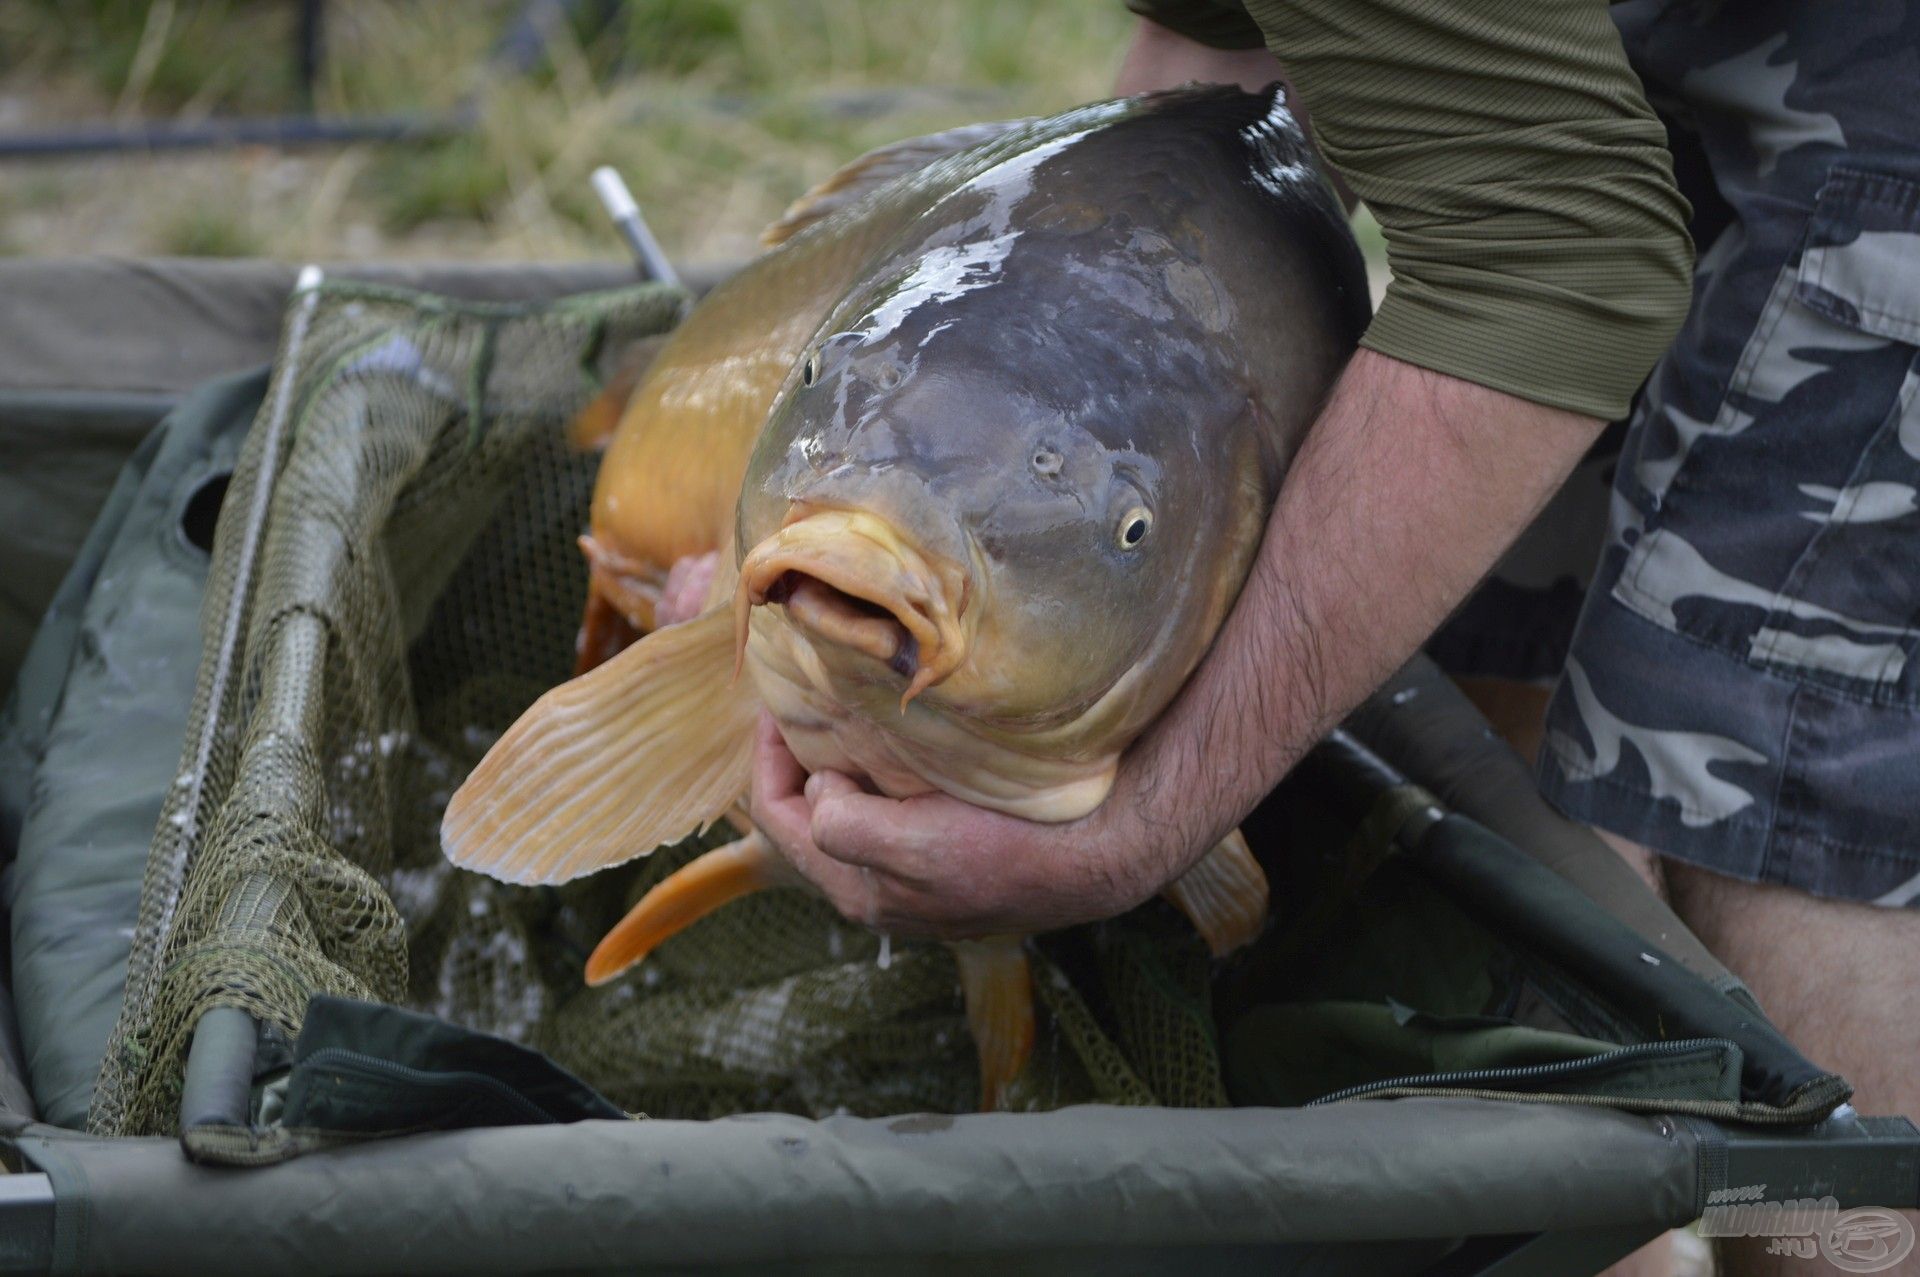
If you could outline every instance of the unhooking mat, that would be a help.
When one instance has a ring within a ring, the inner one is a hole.
[[[392,1003],[537,1047],[626,1111],[695,1118],[774,1108],[805,1114],[972,1110],[975,1066],[950,960],[938,945],[892,949],[801,892],[766,893],[700,923],[611,987],[581,988],[584,955],[629,902],[699,850],[691,844],[564,889],[509,887],[449,869],[438,851],[438,815],[453,787],[518,711],[568,671],[585,578],[575,547],[597,463],[566,451],[559,436],[608,359],[671,324],[679,295],[643,288],[527,307],[477,305],[332,282],[296,296],[276,372],[208,387],[177,414],[129,475],[38,640],[5,737],[0,807],[25,826],[8,882],[26,902],[15,937],[35,1090],[49,1119],[115,1135],[174,1131],[189,1038],[209,1008],[241,1008],[262,1025],[257,1074],[283,1074],[313,996]],[[1844,1084],[1800,1060],[1752,1011],[1696,978],[1661,988],[1637,937],[1541,866],[1446,819],[1402,840],[1411,813],[1441,808],[1400,779],[1362,785],[1358,809],[1314,826],[1309,778],[1265,807],[1299,826],[1268,832],[1282,920],[1253,954],[1219,971],[1184,922],[1158,901],[1113,922],[1042,938],[1036,947],[1042,1038],[1014,1103],[1044,1109],[1085,1101],[1198,1107],[1437,1089],[1503,1095],[1554,1087],[1589,1100],[1769,1120],[1808,1121],[1844,1096]],[[1438,682],[1383,692],[1395,718],[1446,698]],[[1504,894],[1500,922],[1473,916],[1474,904]],[[1653,930],[1676,923],[1647,896]],[[151,721],[117,716],[134,695]],[[1384,864],[1399,839],[1421,855]],[[146,863],[136,916],[129,887]]]

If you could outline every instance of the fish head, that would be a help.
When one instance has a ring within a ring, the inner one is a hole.
[[[806,638],[850,705],[911,702],[1009,734],[1039,735],[1097,716],[1105,739],[1139,730],[1165,704],[1205,649],[1244,578],[1280,468],[1229,340],[1222,340],[1219,297],[1172,244],[1130,230],[1117,253],[1096,212],[1071,210],[1018,236],[984,225],[931,248],[841,304],[794,369],[749,462],[735,529],[742,556],[737,608],[743,637],[753,608],[771,606]]]

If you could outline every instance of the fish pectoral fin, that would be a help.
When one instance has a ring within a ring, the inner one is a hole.
[[[1243,835],[1237,828],[1185,873],[1165,888],[1162,894],[1194,924],[1215,957],[1222,957],[1251,942],[1263,927],[1268,913],[1269,891],[1267,877],[1252,854]]]
[[[722,608],[648,635],[591,672],[548,691],[502,736],[452,797],[441,826],[443,849],[454,864],[525,885],[562,882],[628,861],[698,831],[725,813],[746,792],[758,705],[748,683],[734,680],[733,618]]]
[[[1008,1089],[1026,1066],[1035,1041],[1035,1018],[1031,968],[1019,937],[1002,936],[950,943],[960,974],[968,1022],[976,1043],[980,1070],[982,1111],[996,1111],[1005,1107]]]
[[[1023,120],[965,125],[941,132],[898,141],[859,156],[801,195],[760,235],[762,245],[769,248],[781,244],[808,227],[857,202],[877,189],[946,155],[979,145],[1030,123]]]
[[[654,886],[599,943],[586,963],[585,978],[589,986],[601,985],[642,960],[659,944],[728,904],[770,887],[799,884],[799,880],[760,831],[752,829],[742,838],[700,856]]]

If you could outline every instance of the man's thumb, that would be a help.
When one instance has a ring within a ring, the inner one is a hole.
[[[836,771],[824,770],[810,774],[804,785],[805,796],[810,805],[816,806],[825,799],[859,791],[859,787],[848,777]]]
[[[880,827],[875,818],[875,808],[892,809],[893,801],[869,794],[845,775],[835,772],[817,773],[818,784],[812,792],[812,817],[810,830],[814,845],[827,855],[848,863],[867,865],[871,863],[877,850],[875,839]]]

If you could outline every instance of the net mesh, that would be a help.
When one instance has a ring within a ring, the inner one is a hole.
[[[539,1047],[630,1111],[701,1118],[749,1110],[874,1114],[978,1107],[976,1066],[951,955],[938,945],[896,946],[884,964],[878,939],[801,891],[764,892],[698,923],[617,983],[587,990],[580,975],[590,948],[640,894],[702,850],[698,840],[564,888],[517,888],[453,869],[439,853],[439,815],[459,781],[534,697],[569,674],[586,575],[573,540],[585,523],[597,460],[566,449],[563,428],[598,386],[597,371],[675,323],[685,301],[678,291],[648,286],[527,308],[460,303],[329,280],[295,296],[271,384],[228,490],[207,587],[200,676],[177,779],[153,838],[120,1021],[109,1044],[89,1121],[97,1134],[166,1134],[176,1130],[187,1048],[197,1019],[212,1007],[239,1007],[291,1037],[314,993],[398,1003]],[[1197,936],[1163,905],[1035,947],[1040,1040],[1012,1104],[1032,1109],[1086,1101],[1197,1106],[1225,1103],[1208,1000],[1208,958]]]

